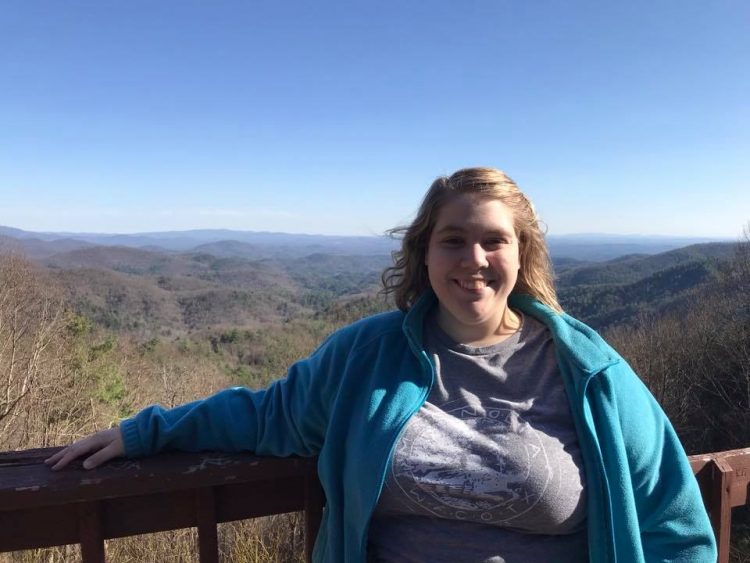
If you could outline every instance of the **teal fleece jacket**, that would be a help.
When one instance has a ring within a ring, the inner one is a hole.
[[[437,302],[429,291],[406,313],[395,311],[363,319],[332,334],[311,356],[293,365],[285,378],[260,391],[232,387],[206,399],[167,410],[153,405],[120,425],[128,457],[151,455],[163,449],[252,451],[260,455],[319,455],[318,474],[328,500],[313,555],[315,562],[363,562],[366,558],[368,528],[397,439],[409,418],[423,405],[433,382],[433,366],[421,343],[424,314]],[[557,313],[529,296],[511,295],[510,306],[545,323],[551,331],[579,439],[587,480],[589,561],[599,563],[677,562],[706,563],[716,561],[715,542],[699,489],[677,436],[660,407],[626,362],[589,327],[567,315]]]

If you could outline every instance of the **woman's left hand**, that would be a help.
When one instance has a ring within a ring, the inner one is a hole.
[[[54,471],[60,470],[76,459],[88,455],[83,464],[84,469],[92,469],[111,459],[123,456],[125,452],[121,432],[118,427],[101,431],[83,438],[66,447],[49,457],[45,462]]]

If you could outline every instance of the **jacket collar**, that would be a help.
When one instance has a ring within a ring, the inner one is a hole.
[[[430,288],[423,292],[414,304],[408,310],[403,322],[403,330],[411,344],[421,350],[423,347],[423,329],[425,317],[432,307],[437,304],[437,298],[432,289]]]
[[[558,313],[532,296],[525,294],[510,294],[509,305],[538,320],[548,327],[552,335],[559,356],[572,362],[582,372],[587,375],[593,375],[622,360],[620,356],[610,347],[598,333],[582,322],[565,313]]]
[[[530,295],[512,293],[509,298],[509,305],[545,324],[550,329],[559,357],[573,363],[583,374],[592,375],[620,361],[620,356],[591,328],[574,318],[564,313],[558,313]],[[403,324],[403,329],[412,346],[422,349],[424,319],[429,310],[437,304],[437,298],[432,289],[427,289],[407,312]]]

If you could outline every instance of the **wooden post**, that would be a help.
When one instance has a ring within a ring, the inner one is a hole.
[[[199,550],[199,559],[200,563],[218,563],[218,546],[216,513],[215,498],[213,488],[201,488],[196,490],[196,517],[198,530]]]
[[[732,506],[731,497],[731,489],[734,471],[732,467],[722,457],[711,457],[712,482],[711,501],[709,508],[710,518],[717,542],[718,554],[718,563],[729,563]]]
[[[99,502],[87,502],[78,504],[78,526],[82,557],[83,563],[104,563],[105,559],[104,540],[102,530],[101,508]]]

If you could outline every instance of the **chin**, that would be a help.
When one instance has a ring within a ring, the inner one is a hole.
[[[474,327],[488,324],[492,319],[492,315],[485,311],[474,311],[470,312],[464,312],[464,314],[456,316],[455,317],[460,323],[466,326]]]

